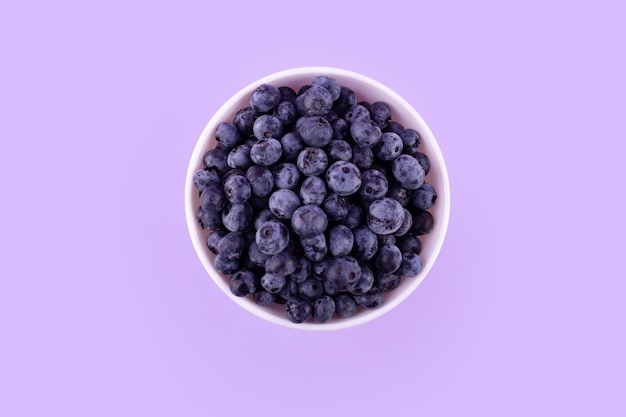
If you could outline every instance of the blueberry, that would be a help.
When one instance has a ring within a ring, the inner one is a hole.
[[[436,191],[431,184],[424,182],[421,187],[414,191],[412,195],[412,202],[415,207],[421,210],[426,210],[430,208],[435,204],[437,197]]]
[[[355,295],[367,293],[373,287],[375,279],[373,271],[367,266],[361,265],[361,274],[360,278],[358,282],[350,291],[350,293]]]
[[[213,169],[208,170],[204,169],[201,169],[195,172],[192,180],[194,185],[199,192],[201,192],[206,188],[211,185],[220,185],[221,181],[219,174]]]
[[[221,254],[231,259],[239,259],[242,254],[244,249],[245,241],[243,237],[240,233],[236,232],[229,232],[220,239],[217,244],[217,253]]]
[[[328,246],[329,252],[335,257],[348,255],[352,250],[354,242],[354,237],[351,229],[344,225],[340,224],[333,227],[329,230]]]
[[[370,169],[374,161],[374,155],[372,149],[368,147],[367,148],[353,147],[352,150],[352,156],[351,161],[362,171]]]
[[[310,176],[305,179],[302,183],[299,192],[300,198],[303,204],[312,204],[321,205],[324,200],[327,194],[326,184],[323,179],[317,176]]]
[[[256,242],[257,241],[252,241],[248,246],[248,260],[254,265],[258,267],[265,267],[265,262],[269,259],[270,255],[268,255],[260,251]]]
[[[270,166],[277,162],[282,155],[282,147],[280,142],[274,138],[265,138],[257,141],[252,147],[249,155],[255,164],[263,166]]]
[[[340,160],[345,161],[351,161],[352,157],[352,148],[349,142],[343,140],[333,139],[328,146],[326,152],[329,158],[329,162],[333,163]]]
[[[298,133],[292,131],[284,134],[280,141],[282,146],[283,152],[283,156],[288,160],[295,160],[300,152],[304,149],[305,145]]]
[[[377,170],[371,169],[362,172],[361,176],[362,182],[361,186],[358,192],[361,199],[364,203],[368,204],[375,200],[385,197],[388,190],[388,181],[384,174]]]
[[[299,290],[299,294],[306,299],[313,300],[323,295],[324,294],[324,290],[322,281],[312,278],[308,278],[302,282],[298,284]]]
[[[415,253],[409,252],[407,253],[403,253],[402,258],[402,262],[400,267],[397,272],[400,276],[411,277],[415,276],[422,270],[422,260],[420,256]]]
[[[273,168],[274,179],[274,183],[277,188],[292,189],[299,183],[300,179],[300,172],[295,164],[288,162],[280,163]]]
[[[382,135],[382,132],[379,126],[374,123],[373,121],[368,118],[359,118],[352,123],[350,129],[350,133],[358,147],[371,147],[377,144]]]
[[[319,323],[324,323],[330,320],[334,314],[335,308],[335,304],[333,299],[328,295],[322,295],[322,296],[314,300],[312,304],[312,316],[315,321]]]
[[[373,287],[371,290],[364,294],[354,295],[354,299],[356,304],[364,308],[371,309],[377,308],[383,303],[384,295],[382,291],[376,287]]]
[[[385,102],[378,101],[371,104],[370,108],[371,118],[381,129],[385,128],[391,120],[391,109],[389,105]]]
[[[249,203],[231,203],[224,208],[222,212],[222,224],[230,231],[241,231],[251,224],[253,216],[252,208]]]
[[[234,123],[226,122],[221,122],[217,127],[215,135],[216,139],[219,143],[222,148],[227,150],[231,149],[236,146],[239,142],[241,138],[241,134],[237,127]]]
[[[359,282],[361,275],[361,267],[357,260],[350,256],[329,258],[326,270],[326,278],[323,282],[326,293],[330,295],[334,295],[340,292],[348,291],[354,288]]]
[[[342,161],[337,161],[330,166],[326,172],[326,181],[329,188],[335,193],[341,196],[347,196],[355,193],[361,185],[361,174],[359,169],[352,162]]]
[[[218,244],[219,242],[228,232],[218,229],[213,231],[207,236],[206,240],[206,244],[208,248],[213,254],[217,254],[219,252],[218,249]]]
[[[283,126],[288,126],[292,125],[295,121],[297,117],[297,112],[295,107],[293,103],[288,101],[282,101],[272,110],[272,115],[276,117],[281,121]]]
[[[379,249],[375,259],[374,265],[379,272],[395,272],[400,266],[402,262],[402,254],[400,250],[397,246],[393,245],[382,245]]]
[[[264,197],[270,194],[274,186],[274,176],[272,172],[269,168],[257,165],[252,165],[247,170],[245,174],[250,186],[252,195],[259,197]]]
[[[303,94],[309,89],[311,88],[311,84],[305,84],[300,87],[297,92],[297,96],[299,96]]]
[[[392,161],[402,153],[403,148],[403,144],[402,140],[398,134],[391,132],[382,133],[381,138],[377,144],[373,148],[374,153],[380,160],[387,161]]]
[[[361,261],[366,261],[372,259],[378,250],[378,237],[368,226],[362,225],[353,230],[354,240],[353,256]]]
[[[311,83],[312,86],[318,85],[323,87],[327,89],[331,96],[331,100],[334,101],[340,97],[341,93],[341,87],[338,82],[334,79],[324,75],[321,75],[314,78]]]
[[[348,138],[349,130],[349,125],[343,118],[339,118],[330,123],[333,130],[333,140],[344,140]]]
[[[242,269],[232,274],[229,280],[229,286],[231,291],[235,296],[242,297],[255,293],[257,286],[257,279],[254,273],[248,270]]]
[[[243,203],[247,201],[251,195],[251,189],[250,184],[248,180],[245,176],[241,175],[231,175],[224,183],[224,194],[228,200],[232,203]]]
[[[357,305],[353,297],[346,293],[341,293],[334,296],[335,306],[335,312],[339,317],[345,318],[352,317],[357,311]]]
[[[386,235],[389,236],[402,236],[409,232],[411,230],[412,224],[412,215],[405,207],[404,210],[404,215],[402,223],[398,230],[392,235]]]
[[[281,222],[277,220],[268,220],[257,229],[255,236],[255,240],[260,251],[268,255],[273,255],[281,252],[285,250],[289,244],[290,237],[287,227]]]
[[[326,170],[328,163],[328,159],[326,154],[322,149],[315,147],[307,147],[300,152],[297,158],[296,164],[301,173],[306,176],[314,176],[322,174]]]
[[[397,181],[394,180],[389,184],[389,188],[387,193],[387,197],[392,198],[399,202],[403,207],[407,207],[411,200],[412,192],[411,190],[408,190],[400,185]]]
[[[428,157],[428,156],[423,153],[419,152],[418,152],[414,154],[414,156],[418,161],[419,163],[423,168],[426,176],[429,173],[430,169],[430,161]]]
[[[285,307],[286,311],[286,315],[289,320],[294,323],[303,323],[311,317],[312,312],[311,305],[309,301],[303,298],[299,297],[295,297],[286,301]]]
[[[232,259],[228,257],[218,253],[215,257],[213,264],[216,270],[220,273],[226,275],[231,275],[237,271],[241,268],[239,259]]]
[[[222,225],[221,212],[214,209],[205,210],[202,206],[199,206],[196,211],[196,218],[202,229],[207,230],[214,230]]]
[[[400,135],[403,142],[404,148],[404,152],[408,154],[414,155],[418,152],[421,141],[421,138],[418,132],[413,129],[404,129]]]
[[[358,101],[356,93],[348,87],[342,86],[340,89],[340,94],[338,98],[334,101],[332,109],[334,111],[341,117],[345,114],[346,110],[356,105]]]
[[[297,132],[305,144],[312,147],[325,147],[331,142],[334,133],[331,125],[325,118],[317,116],[311,116],[309,117],[303,117],[299,119],[296,125]]]
[[[326,213],[328,218],[333,221],[340,221],[346,218],[348,214],[350,209],[350,204],[346,197],[339,195],[335,193],[330,193],[325,198],[322,205]]]
[[[253,126],[255,119],[256,121],[257,113],[252,107],[247,107],[239,110],[234,117],[233,122],[241,133],[242,135],[247,137],[253,135]]]
[[[278,88],[281,94],[281,100],[283,101],[287,101],[292,103],[296,100],[297,94],[293,88],[286,86],[282,86]]]
[[[320,233],[309,237],[300,237],[300,241],[304,255],[308,259],[314,262],[319,262],[326,256],[328,251],[326,239],[324,234]]]
[[[407,154],[402,154],[395,159],[392,164],[392,174],[401,186],[409,190],[415,190],[421,186],[424,181],[425,171],[416,158]]]
[[[220,176],[230,168],[227,162],[228,152],[225,150],[220,148],[216,148],[210,150],[206,152],[203,158],[203,164],[205,169],[209,170],[214,169]]]
[[[284,127],[282,122],[279,118],[269,114],[265,114],[258,117],[255,121],[253,125],[253,133],[256,139],[259,140],[265,138],[280,138],[282,135]]]
[[[401,275],[391,272],[379,272],[375,278],[375,288],[377,288],[383,292],[387,292],[392,290],[398,287],[401,281]]]
[[[402,225],[404,217],[404,208],[395,200],[386,197],[375,201],[370,204],[368,209],[367,222],[368,226],[374,233],[381,234],[391,234],[397,231]]]
[[[356,120],[363,119],[370,120],[370,114],[366,107],[359,104],[356,104],[346,109],[345,113],[344,118],[349,124],[353,124]]]
[[[246,143],[235,147],[228,154],[227,159],[227,163],[229,167],[234,168],[247,168],[253,164],[252,160],[250,156],[251,145]]]
[[[421,241],[417,236],[411,235],[405,235],[397,238],[397,245],[403,254],[412,253],[418,255],[420,254],[422,247]]]
[[[311,262],[307,258],[302,255],[296,255],[296,268],[294,272],[290,274],[290,279],[295,282],[299,283],[303,282],[310,277],[311,273]]]
[[[286,283],[286,277],[282,275],[267,272],[261,276],[260,283],[263,288],[267,291],[271,293],[276,294],[283,288]]]
[[[270,195],[269,202],[269,208],[276,218],[284,220],[291,218],[295,210],[302,205],[299,198],[292,190],[286,189],[280,189],[275,191]]]
[[[423,235],[427,234],[431,231],[434,226],[434,219],[432,215],[429,211],[418,210],[418,211],[412,214],[413,218],[412,222],[411,233],[418,235]]]
[[[405,129],[404,128],[401,124],[395,121],[390,121],[387,125],[383,130],[384,131],[396,133],[402,137],[402,133],[403,133]]]
[[[281,94],[280,90],[276,87],[268,84],[262,84],[251,94],[250,101],[250,106],[258,112],[263,113],[268,111],[275,107],[281,100]]]
[[[298,284],[292,281],[287,276],[286,283],[283,287],[279,292],[278,295],[280,298],[288,300],[289,299],[294,298],[299,296],[299,293]]]
[[[354,229],[362,224],[364,218],[364,214],[363,209],[360,205],[354,204],[350,204],[347,215],[341,220],[341,224],[345,225],[351,229]]]
[[[396,243],[396,239],[395,235],[377,235],[378,238],[379,248],[384,245],[395,245]]]
[[[206,187],[200,195],[200,207],[207,211],[220,211],[224,208],[227,203],[227,200],[225,196],[221,187],[217,185],[211,185]]]
[[[254,299],[257,304],[261,306],[268,306],[275,302],[276,295],[265,290],[261,288],[261,289],[257,290],[254,295]]]
[[[312,86],[296,98],[295,103],[296,107],[300,113],[306,116],[320,116],[326,114],[332,109],[333,101],[331,93],[325,88],[319,85],[312,85]]]

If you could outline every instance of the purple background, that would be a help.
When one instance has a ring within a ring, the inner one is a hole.
[[[624,178],[626,87],[624,10],[618,1],[428,2],[278,2],[125,1],[87,2],[4,2],[0,9],[1,260],[0,268],[0,416],[123,416],[298,415],[483,416],[626,416],[626,350]],[[446,157],[453,195],[448,237],[431,274],[406,302],[386,316],[358,328],[328,333],[293,331],[260,320],[231,302],[209,279],[196,256],[186,229],[183,201],[184,179],[193,147],[206,122],[222,103],[246,84],[275,71],[308,64],[342,67],[377,79],[403,95],[428,122]]]

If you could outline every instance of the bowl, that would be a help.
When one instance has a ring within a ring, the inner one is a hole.
[[[260,318],[279,325],[296,329],[316,331],[323,331],[343,329],[361,325],[386,314],[408,298],[416,289],[429,273],[439,255],[447,231],[450,209],[450,192],[449,181],[444,158],[439,146],[427,124],[412,106],[396,92],[379,82],[359,73],[339,68],[318,66],[289,69],[274,73],[252,82],[235,94],[216,111],[203,130],[193,150],[188,167],[185,184],[185,208],[187,225],[194,248],[202,264],[211,278],[223,293],[244,309]],[[334,79],[341,85],[352,89],[357,95],[359,101],[386,101],[392,109],[392,120],[400,123],[406,128],[412,128],[419,132],[421,139],[420,151],[429,157],[431,168],[425,179],[437,190],[437,200],[435,205],[429,209],[434,219],[433,229],[427,234],[420,237],[422,248],[420,255],[423,263],[421,271],[416,276],[403,278],[399,286],[393,290],[384,293],[384,301],[379,307],[372,309],[360,309],[353,317],[342,318],[335,315],[331,320],[324,323],[317,323],[311,320],[301,323],[294,323],[287,319],[284,306],[276,303],[270,306],[259,306],[251,296],[243,297],[236,296],[230,291],[228,277],[221,274],[214,268],[213,261],[215,256],[208,248],[206,243],[207,231],[201,228],[196,218],[196,211],[199,205],[199,196],[192,180],[195,172],[203,167],[203,158],[206,152],[216,146],[215,131],[220,122],[232,122],[237,111],[250,105],[250,95],[260,84],[271,84],[277,87],[288,86],[297,91],[302,86],[308,84],[318,75],[325,75]]]

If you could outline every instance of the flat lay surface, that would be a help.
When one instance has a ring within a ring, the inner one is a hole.
[[[50,3],[38,1],[0,5],[0,186],[2,190],[0,249],[0,415],[13,417],[278,415],[503,416],[622,416],[626,414],[626,303],[624,168],[626,95],[623,8],[619,2],[459,2],[337,2],[297,3],[277,0],[237,3],[120,1],[88,3],[65,1]],[[325,66],[354,71],[381,82],[403,97],[428,124],[445,158],[450,184],[450,216],[446,238],[428,276],[401,304],[379,318],[349,329],[315,333],[277,325],[254,315],[231,300],[209,276],[195,250],[187,226],[185,207],[186,176],[192,153],[207,122],[229,98],[250,83],[275,72],[303,66]]]

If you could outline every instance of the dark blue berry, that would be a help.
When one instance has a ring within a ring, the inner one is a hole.
[[[359,118],[352,123],[350,129],[350,133],[358,147],[371,147],[377,144],[382,135],[382,132],[379,126],[374,123],[373,121],[368,118]]]
[[[348,138],[349,130],[349,125],[343,118],[339,118],[330,123],[333,130],[333,140],[344,140]]]
[[[322,296],[314,300],[312,304],[312,316],[315,321],[319,323],[324,323],[330,320],[334,314],[335,308],[335,304],[333,299],[328,295],[322,295]]]
[[[367,226],[363,225],[358,227],[353,230],[354,240],[353,256],[361,261],[366,261],[372,259],[378,250],[378,239],[376,234]]]
[[[421,210],[426,210],[432,207],[435,203],[437,198],[437,194],[434,188],[431,184],[424,182],[421,187],[416,190],[412,192],[412,202],[415,207]]]
[[[240,259],[244,249],[245,244],[245,240],[241,234],[237,232],[229,232],[221,238],[217,244],[217,253],[232,259]]]
[[[405,207],[404,210],[404,215],[403,220],[401,225],[396,232],[394,232],[393,236],[402,236],[409,232],[411,230],[412,224],[412,215]]]
[[[267,259],[264,266],[266,271],[268,272],[286,276],[291,274],[296,271],[297,265],[297,261],[295,256],[290,252],[285,251],[271,256]]]
[[[274,183],[277,188],[292,189],[299,183],[300,179],[300,172],[295,164],[288,162],[283,162],[285,163],[280,163],[274,167],[273,171],[274,175]]]
[[[397,134],[401,136],[405,129],[404,128],[401,124],[395,121],[390,121],[387,125],[383,130],[383,131],[392,132]]]
[[[255,230],[259,229],[266,221],[273,220],[277,220],[277,219],[270,209],[267,207],[264,208],[256,212],[254,220],[254,226]],[[268,201],[269,203],[269,198]]]
[[[402,262],[402,254],[400,250],[397,246],[393,245],[382,245],[379,249],[375,259],[374,265],[379,272],[395,272],[400,266]]]
[[[268,255],[273,255],[281,252],[285,250],[289,244],[290,236],[287,227],[281,222],[277,220],[268,220],[257,229],[255,236],[255,240],[260,251]]]
[[[408,154],[414,155],[418,152],[421,141],[421,138],[418,132],[413,129],[407,129],[400,132],[400,136],[403,142],[404,148],[404,152]]]
[[[344,256],[349,254],[352,250],[354,242],[354,237],[351,229],[344,225],[338,224],[330,229],[328,235],[328,244],[329,252],[334,256]]]
[[[401,281],[401,275],[391,272],[379,272],[375,277],[375,288],[377,288],[383,292],[387,292],[392,290],[398,287]]]
[[[340,89],[340,94],[338,98],[334,101],[332,109],[334,111],[341,117],[345,114],[346,110],[356,105],[358,101],[356,93],[348,87],[342,86]]]
[[[300,297],[295,297],[286,301],[285,307],[286,311],[286,315],[289,320],[294,323],[303,323],[311,317],[312,312],[311,305],[310,301]]]
[[[244,230],[252,222],[253,216],[252,208],[248,202],[243,203],[231,203],[224,207],[222,214],[222,224],[230,231],[235,231],[235,232]]]
[[[307,258],[302,255],[296,255],[296,268],[294,272],[289,275],[291,280],[299,283],[303,282],[310,277],[311,273],[311,262]]]
[[[352,156],[351,161],[362,171],[366,171],[364,170],[370,169],[374,161],[374,155],[372,149],[369,147],[364,148],[356,147],[352,147]]]
[[[376,287],[373,287],[371,290],[364,294],[354,295],[354,299],[357,305],[369,309],[373,309],[378,307],[383,303],[384,295],[382,291]]]
[[[358,192],[361,199],[365,204],[368,204],[375,200],[385,197],[388,190],[388,181],[384,174],[377,170],[371,169],[362,172],[361,176],[362,182],[361,186]]]
[[[344,118],[349,124],[353,124],[356,120],[363,119],[370,120],[370,114],[367,108],[358,104],[356,104],[345,110]]]
[[[199,192],[201,192],[207,187],[211,185],[219,185],[221,181],[219,174],[214,170],[201,169],[195,172],[192,180],[194,185]]]
[[[330,163],[332,163],[340,160],[343,161],[351,161],[352,157],[352,149],[351,144],[344,140],[333,139],[328,146],[326,150]]]
[[[269,208],[276,218],[283,220],[290,219],[296,209],[302,205],[302,204],[298,196],[290,189],[280,189],[275,191],[270,195],[269,202]]]
[[[414,156],[418,161],[419,163],[423,168],[426,176],[429,173],[430,169],[430,161],[428,157],[428,156],[423,153],[419,152],[418,152],[414,154]]]
[[[424,182],[425,172],[423,168],[415,157],[407,154],[403,154],[394,159],[392,166],[392,174],[401,186],[409,190],[415,190],[421,186]]]
[[[306,299],[313,300],[323,295],[324,294],[324,290],[322,281],[315,279],[311,278],[307,278],[299,284],[299,294]]]
[[[280,90],[276,87],[268,84],[262,84],[251,94],[250,101],[250,106],[258,112],[263,113],[268,111],[275,107],[281,100],[281,94]]]
[[[203,164],[205,169],[209,170],[213,169],[220,175],[229,170],[230,168],[227,162],[228,155],[228,151],[224,149],[219,148],[215,148],[206,152],[203,159]]]
[[[371,104],[370,108],[371,118],[378,126],[382,129],[386,128],[388,124],[391,120],[391,109],[389,105],[384,102],[379,101]]]
[[[229,167],[234,168],[246,168],[252,165],[253,162],[250,156],[251,145],[246,143],[235,147],[228,154],[227,159],[227,163]]]
[[[265,114],[258,117],[255,121],[253,125],[253,133],[256,139],[258,140],[266,138],[273,138],[277,139],[281,137],[284,129],[282,121],[277,117],[267,114]]]
[[[241,139],[241,135],[239,130],[235,124],[227,122],[221,122],[217,127],[215,135],[216,139],[219,143],[222,148],[227,150],[231,149],[237,145]]]
[[[268,306],[274,303],[276,296],[275,294],[268,292],[268,291],[261,288],[254,294],[254,299],[257,304],[261,306]]]
[[[407,189],[403,187],[396,181],[393,179],[389,185],[389,188],[387,193],[387,197],[392,198],[399,202],[403,207],[407,207],[411,200],[412,191]]]
[[[251,194],[251,189],[250,184],[248,180],[245,176],[236,174],[229,177],[224,183],[224,194],[228,200],[232,203],[244,203],[250,198]]]
[[[231,291],[235,296],[242,297],[255,293],[257,286],[257,278],[253,272],[245,269],[242,269],[232,274],[229,280],[229,286]]]
[[[300,242],[303,252],[304,256],[308,259],[314,262],[318,262],[322,260],[326,256],[328,252],[326,239],[325,234],[321,233],[308,237],[300,237]]]
[[[299,119],[296,125],[296,130],[303,142],[309,146],[316,147],[325,147],[330,143],[333,137],[333,129],[330,123],[325,118],[317,116],[306,117],[306,116]]]
[[[387,197],[373,201],[369,206],[368,210],[367,221],[368,226],[374,233],[383,235],[386,234],[391,234],[395,232],[401,227],[404,216],[404,208],[397,201]]]
[[[348,291],[354,288],[360,280],[361,272],[361,267],[357,260],[350,256],[344,256],[340,257],[333,257],[328,259],[328,264],[326,270],[326,277],[324,281],[324,288],[327,294],[334,295],[340,292]]]
[[[257,165],[251,165],[246,172],[246,177],[250,185],[252,195],[259,197],[264,197],[270,194],[274,186],[274,176],[272,172],[269,168]]]
[[[283,101],[287,101],[292,103],[296,100],[297,94],[293,88],[286,86],[280,86],[278,88],[281,94],[281,100]]]
[[[219,252],[218,249],[218,244],[219,242],[228,232],[218,229],[213,231],[207,236],[206,240],[206,244],[208,248],[213,254],[217,254]]]
[[[207,230],[214,230],[222,225],[221,216],[221,212],[214,209],[205,210],[202,206],[199,206],[196,211],[196,218],[202,229]]]
[[[319,116],[327,114],[332,109],[333,101],[331,93],[325,88],[319,85],[313,85],[308,89],[295,99],[295,103],[296,107],[301,114],[307,116]]]
[[[324,75],[321,75],[314,78],[311,83],[312,86],[318,85],[323,87],[327,89],[331,96],[331,100],[333,101],[337,100],[340,96],[341,92],[341,87],[338,82],[334,79]]]
[[[362,224],[364,219],[364,213],[363,209],[360,205],[356,204],[350,204],[347,215],[342,219],[339,221],[351,229],[354,229]]]
[[[215,257],[213,264],[216,270],[220,273],[226,275],[230,275],[238,271],[241,267],[239,259],[234,258],[230,258],[222,254],[218,253]]]
[[[397,245],[403,254],[411,253],[416,254],[420,254],[422,247],[421,241],[417,236],[411,235],[405,235],[397,238]]]
[[[417,210],[419,211],[412,213],[413,218],[412,222],[411,233],[418,235],[424,235],[429,233],[433,229],[434,225],[434,219],[431,213],[428,211]]]
[[[361,274],[360,278],[358,282],[349,292],[356,295],[366,293],[372,289],[375,280],[373,271],[369,267],[362,265],[361,268]]]
[[[248,246],[248,258],[250,262],[254,265],[258,267],[265,267],[265,262],[269,259],[270,255],[268,255],[260,251],[256,242],[257,241],[252,241]]]
[[[400,276],[411,277],[415,276],[422,270],[422,261],[421,257],[417,254],[412,252],[408,252],[402,254],[402,262],[400,267],[397,272]]]
[[[348,214],[350,209],[350,204],[345,196],[341,196],[335,193],[330,193],[325,198],[322,205],[329,219],[333,221],[340,221],[345,218]]]
[[[285,276],[277,274],[267,272],[261,276],[260,283],[263,288],[267,291],[271,293],[276,294],[285,286],[287,280]]]
[[[341,160],[333,163],[326,171],[326,181],[329,188],[335,193],[341,196],[347,196],[356,193],[362,182],[361,177],[361,173],[357,166],[351,162]]]
[[[392,161],[402,153],[403,148],[403,144],[402,140],[398,134],[391,132],[382,133],[381,138],[377,144],[373,148],[374,153],[376,157],[383,161]]]
[[[252,107],[247,107],[239,110],[234,117],[233,122],[237,127],[243,136],[248,137],[253,134],[253,126],[255,119],[256,121],[257,113]]]
[[[288,126],[292,125],[295,121],[297,117],[297,112],[295,107],[293,103],[288,101],[282,101],[272,110],[272,115],[276,117],[281,121],[283,126]]]
[[[207,211],[221,211],[225,206],[228,202],[222,190],[221,186],[215,185],[210,185],[205,188],[200,195],[200,207]]]
[[[263,138],[265,139],[258,140],[252,147],[250,151],[250,156],[254,163],[263,166],[270,166],[277,162],[282,155],[282,147],[280,142],[274,138]]]
[[[326,170],[328,163],[328,158],[326,154],[322,149],[315,147],[307,147],[300,152],[297,158],[296,164],[301,173],[306,176],[316,176],[321,174]]]
[[[288,160],[295,160],[300,152],[304,149],[305,145],[298,133],[292,131],[285,134],[283,136],[280,140],[282,146],[283,152],[283,156]]]
[[[326,184],[323,179],[317,176],[310,176],[305,179],[302,183],[299,192],[300,198],[303,204],[312,204],[321,205],[325,198],[327,194]]]
[[[345,318],[352,317],[357,311],[357,305],[354,299],[350,294],[345,293],[341,293],[334,296],[335,306],[335,312],[339,317]]]

